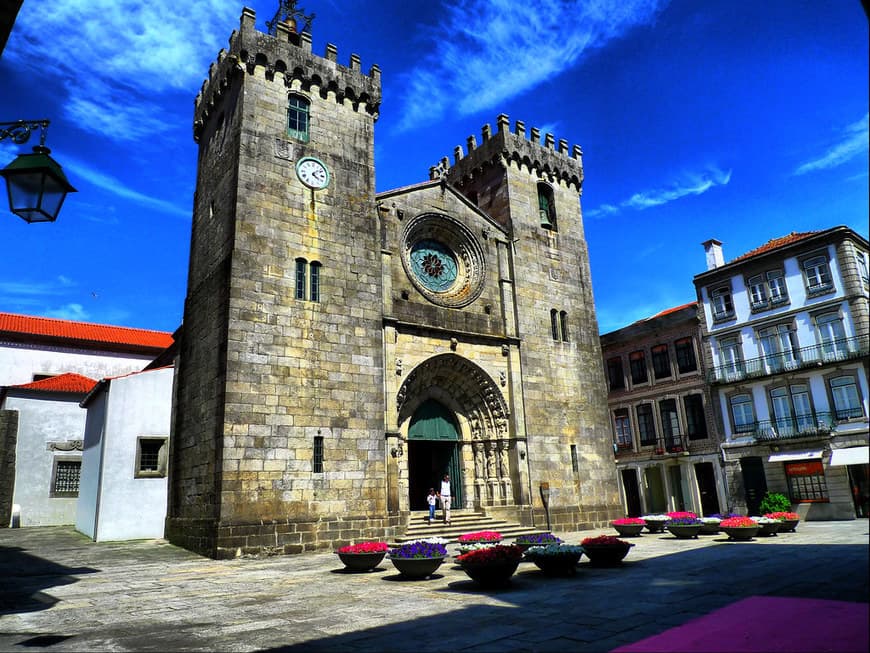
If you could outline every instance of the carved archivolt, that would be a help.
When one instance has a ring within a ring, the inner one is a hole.
[[[436,387],[451,397],[468,421],[473,441],[493,440],[507,437],[509,410],[501,392],[491,377],[479,366],[456,354],[442,354],[426,360],[411,371],[397,393],[397,410],[400,422],[410,418],[417,406],[429,396],[429,389]]]

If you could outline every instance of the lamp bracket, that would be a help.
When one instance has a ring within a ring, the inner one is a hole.
[[[23,144],[29,141],[32,133],[35,129],[40,129],[40,147],[44,147],[46,135],[46,131],[50,121],[45,118],[40,120],[20,120],[12,122],[0,122],[0,141],[10,138],[17,144]]]

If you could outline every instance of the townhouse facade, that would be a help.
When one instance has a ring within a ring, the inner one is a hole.
[[[771,241],[725,264],[721,241],[712,239],[704,243],[708,270],[693,278],[702,315],[703,356],[718,428],[722,434],[721,454],[728,489],[735,511],[757,515],[759,503],[766,491],[785,493],[804,519],[846,519],[868,515],[868,283],[868,241],[845,225],[819,231],[791,234]]]
[[[82,463],[87,412],[80,403],[100,380],[139,371],[165,356],[162,366],[172,362],[167,354],[174,342],[172,333],[0,312],[0,528],[10,525],[35,526],[75,523],[82,473]]]
[[[623,507],[628,516],[682,510],[708,515],[723,512],[729,506],[725,481],[719,458],[719,439],[707,386],[701,353],[701,334],[697,303],[693,302],[667,310],[602,336],[601,343],[608,386],[608,406],[614,439],[614,452]]]

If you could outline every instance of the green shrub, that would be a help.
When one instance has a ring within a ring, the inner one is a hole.
[[[767,492],[761,502],[759,510],[761,515],[771,512],[787,512],[791,510],[791,502],[786,496],[780,493],[771,492]]]

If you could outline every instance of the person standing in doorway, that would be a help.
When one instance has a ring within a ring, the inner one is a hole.
[[[435,519],[435,514],[437,502],[437,495],[434,488],[430,488],[428,492],[427,499],[429,510],[429,524],[434,523]]]
[[[445,524],[451,524],[451,515],[450,511],[451,505],[451,495],[450,478],[448,474],[444,474],[441,484],[441,488],[439,496],[442,504],[443,518]]]

